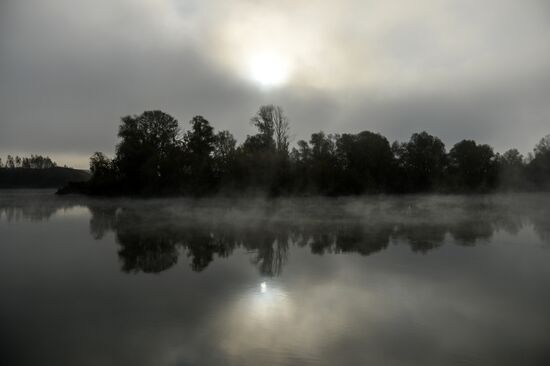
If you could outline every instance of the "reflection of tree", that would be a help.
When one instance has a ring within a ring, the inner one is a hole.
[[[253,260],[253,263],[257,265],[260,272],[264,275],[270,275],[268,276],[278,275],[282,272],[282,268],[287,259],[288,245],[288,241],[280,240],[275,239],[274,241],[263,241],[256,249],[256,256]]]
[[[237,217],[230,216],[218,200],[207,205],[172,205],[167,201],[161,205],[134,201],[74,200],[46,196],[42,194],[35,196],[27,194],[0,197],[0,221],[45,220],[64,210],[85,205],[91,213],[89,231],[98,240],[111,231],[120,247],[118,252],[123,271],[152,273],[169,269],[177,263],[179,255],[187,256],[192,270],[201,272],[218,257],[229,257],[237,247],[252,253],[251,261],[263,275],[276,276],[280,274],[288,259],[290,247],[297,246],[308,248],[313,254],[340,253],[353,253],[368,255],[384,250],[392,241],[409,245],[413,252],[426,253],[442,245],[449,239],[460,245],[473,245],[491,238],[496,230],[515,235],[525,226],[531,227],[541,240],[550,243],[550,196],[532,195],[506,197],[490,196],[461,196],[448,198],[416,197],[390,198],[377,201],[373,200],[350,207],[345,200],[346,209],[336,201],[322,200],[264,202],[257,206],[236,207]],[[239,219],[249,208],[254,214],[250,221]]]
[[[48,220],[52,216],[59,210],[63,208],[55,206],[48,205],[32,204],[27,203],[23,204],[18,204],[0,207],[0,218],[5,218],[9,222],[15,222],[23,220],[38,221]]]
[[[217,235],[205,228],[198,226],[199,227],[188,228],[184,229],[179,235],[182,239],[182,244],[187,250],[187,254],[191,259],[191,266],[194,271],[201,271],[207,267],[213,260],[215,254],[221,257],[225,257],[231,254],[234,247],[234,240],[233,240],[219,232],[218,231]]]
[[[550,245],[550,206],[544,210],[541,210],[538,214],[533,216],[531,220],[532,224],[533,224],[534,230],[541,239]]]
[[[465,220],[467,221],[462,221],[450,227],[449,231],[453,237],[458,243],[462,245],[469,246],[473,245],[479,240],[485,240],[490,239],[493,233],[494,229],[490,221],[484,220]]]
[[[180,253],[186,253],[190,260],[191,268],[195,271],[203,271],[216,257],[228,257],[237,246],[254,253],[252,262],[263,275],[275,276],[280,274],[288,256],[290,245],[308,246],[314,254],[335,253],[357,253],[361,255],[369,255],[387,248],[392,239],[398,239],[408,244],[414,252],[425,253],[442,245],[448,232],[459,243],[472,245],[479,239],[489,238],[501,221],[505,230],[512,222],[517,223],[512,217],[494,223],[495,216],[477,213],[476,220],[464,220],[427,223],[420,221],[405,221],[401,222],[381,221],[364,222],[352,219],[338,222],[309,223],[291,222],[272,222],[267,219],[251,226],[238,225],[230,220],[219,222],[202,220],[200,216],[189,216],[182,220],[165,211],[146,212],[135,209],[91,208],[90,230],[94,237],[100,238],[106,230],[114,230],[116,239],[120,246],[119,255],[122,262],[122,269],[127,272],[159,272],[174,266]]]
[[[100,239],[104,236],[106,232],[114,228],[117,207],[108,205],[109,206],[97,205],[89,205],[89,209],[92,215],[90,221],[90,232],[94,239]]]
[[[200,209],[191,208],[189,212],[165,210],[160,207],[149,209],[136,206],[124,207],[89,205],[91,213],[90,231],[95,238],[100,238],[109,230],[114,231],[116,240],[120,246],[119,254],[123,270],[127,272],[160,272],[173,266],[182,252],[187,256],[193,271],[202,271],[217,257],[229,257],[237,247],[253,253],[252,262],[263,275],[276,276],[280,274],[288,258],[288,251],[291,246],[308,247],[313,254],[338,253],[356,253],[362,255],[370,255],[385,249],[394,240],[407,244],[414,252],[425,253],[441,246],[449,236],[459,245],[474,245],[480,240],[490,239],[496,230],[502,230],[515,235],[527,221],[532,223],[536,232],[543,238],[550,239],[550,225],[547,219],[550,210],[545,208],[534,209],[528,204],[526,209],[513,209],[509,206],[499,206],[485,203],[459,204],[449,208],[444,214],[433,208],[397,201],[383,209],[373,209],[352,214],[348,213],[343,219],[308,220],[309,211],[296,216],[297,220],[272,219],[278,212],[267,210],[251,224],[221,215],[214,219]],[[365,220],[365,215],[372,219]]]
[[[442,225],[427,224],[412,225],[403,225],[399,227],[397,237],[402,238],[408,241],[411,249],[415,252],[425,253],[442,245],[447,231],[446,227]]]
[[[163,271],[173,266],[178,261],[178,251],[171,238],[154,234],[148,235],[142,235],[145,233],[140,233],[125,231],[117,233],[117,239],[122,247],[118,253],[123,263],[122,269],[126,272],[136,272],[155,273]]]
[[[346,225],[339,227],[335,237],[335,253],[344,252],[358,253],[362,255],[368,255],[383,250],[388,246],[392,231],[392,227],[386,224],[374,225],[368,225],[364,226],[356,223],[356,224],[350,226]]]

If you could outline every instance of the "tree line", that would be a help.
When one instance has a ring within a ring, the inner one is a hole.
[[[58,165],[47,156],[36,155],[32,155],[29,157],[21,157],[17,156],[7,155],[7,156],[4,162],[0,157],[0,168],[13,169],[19,168],[34,169],[45,169],[54,168]]]
[[[139,115],[122,117],[118,133],[119,140],[114,158],[110,159],[101,152],[94,153],[90,160],[91,178],[88,182],[66,186],[60,193],[79,192],[102,195],[177,195],[202,196],[220,193],[259,191],[272,195],[308,194],[333,196],[372,193],[451,192],[486,192],[496,190],[550,190],[550,135],[543,138],[526,158],[516,149],[511,149],[502,154],[495,153],[491,146],[463,139],[448,150],[440,139],[425,132],[414,133],[407,142],[390,142],[381,134],[368,131],[338,134],[313,133],[309,141],[301,140],[291,150],[289,121],[280,106],[264,105],[250,120],[257,130],[256,134],[247,136],[240,146],[229,131],[216,131],[204,117],[196,116],[190,122],[190,128],[182,133],[176,119],[161,111],[146,111]]]
[[[61,168],[47,156],[37,155],[32,155],[29,157],[24,157],[8,155],[5,160],[0,159],[0,189],[25,188],[57,188],[69,184],[69,182],[81,182],[88,181],[91,176],[87,171],[72,169],[65,166]]]

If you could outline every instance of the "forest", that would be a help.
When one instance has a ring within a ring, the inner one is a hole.
[[[505,191],[546,191],[550,189],[550,134],[542,139],[526,157],[514,148],[501,154],[495,152],[491,146],[470,140],[459,141],[448,150],[440,139],[426,132],[414,133],[408,141],[391,143],[381,134],[369,131],[337,134],[313,133],[308,141],[300,140],[291,148],[289,120],[280,106],[263,105],[249,121],[257,130],[256,134],[248,136],[240,145],[229,131],[215,131],[211,123],[200,115],[191,119],[189,129],[181,131],[177,119],[161,111],[146,111],[139,115],[122,117],[118,132],[119,141],[113,159],[100,152],[94,153],[90,159],[91,178],[88,182],[72,183],[60,189],[58,193],[83,193],[95,195],[159,196],[170,195],[197,196],[260,192],[269,196],[290,195],[322,195],[331,196],[367,194],[432,192],[451,193]]]
[[[66,167],[60,167],[47,156],[37,155],[32,155],[29,157],[24,157],[8,155],[5,160],[0,159],[0,188],[58,188],[71,182],[78,182],[90,180],[90,175],[87,171],[74,169]]]

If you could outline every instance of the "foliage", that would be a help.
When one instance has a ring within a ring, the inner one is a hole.
[[[471,140],[464,140],[454,145],[449,154],[448,175],[449,185],[453,190],[465,191],[480,190],[485,191],[496,187],[497,179],[496,159],[492,148],[487,145],[479,145]]]
[[[539,143],[535,147],[533,157],[527,167],[529,180],[532,182],[537,189],[550,190],[550,134],[542,138]]]
[[[51,160],[48,156],[34,155],[29,156],[31,157],[21,157],[17,156],[7,155],[5,164],[2,166],[2,159],[0,159],[0,168],[14,169],[18,168],[35,169],[48,169],[52,168],[57,167],[57,164]]]
[[[414,133],[408,142],[400,144],[395,142],[392,147],[398,161],[399,167],[399,176],[402,181],[401,188],[406,191],[428,191],[441,187],[445,167],[447,162],[447,157],[444,145],[440,139],[431,135],[424,131],[420,133]]]
[[[407,142],[390,144],[384,136],[370,131],[329,135],[322,132],[313,133],[309,141],[301,140],[289,152],[290,138],[289,121],[281,108],[272,104],[260,107],[250,121],[257,130],[256,134],[248,136],[240,146],[228,130],[217,132],[203,116],[195,116],[190,122],[190,129],[181,134],[177,120],[162,111],[146,111],[140,115],[123,117],[119,129],[119,139],[115,157],[111,160],[101,153],[95,153],[90,160],[91,179],[81,191],[94,194],[158,195],[169,194],[199,196],[231,192],[258,191],[270,195],[293,194],[342,195],[370,193],[427,192],[484,192],[493,190],[550,189],[550,135],[542,139],[535,148],[531,159],[524,159],[518,150],[512,149],[501,155],[495,154],[490,146],[470,140],[457,142],[447,153],[442,140],[425,132],[414,133]],[[8,155],[6,166],[24,164],[25,159],[19,160]]]

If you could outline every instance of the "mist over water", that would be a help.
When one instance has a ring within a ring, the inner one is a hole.
[[[550,291],[550,194],[373,196],[344,198],[235,199],[231,198],[129,200],[55,196],[48,191],[1,191],[0,196],[0,353],[7,364],[104,365],[365,365],[544,365],[550,363]]]

